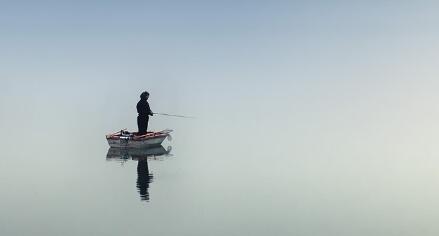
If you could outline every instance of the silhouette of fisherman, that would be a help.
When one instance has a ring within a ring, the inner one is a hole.
[[[138,115],[137,119],[138,131],[138,135],[143,135],[147,133],[148,124],[149,120],[149,116],[153,116],[153,112],[151,110],[148,102],[149,94],[149,93],[145,91],[143,92],[142,92],[140,96],[140,100],[137,104],[136,108],[137,108]]]
[[[148,191],[149,185],[152,181],[153,177],[149,172],[148,163],[146,159],[145,160],[141,160],[139,159],[137,167],[137,176],[138,174],[137,181],[136,186],[137,186],[140,197],[142,201],[149,201],[149,193]]]

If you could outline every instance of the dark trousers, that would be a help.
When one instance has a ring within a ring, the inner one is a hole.
[[[147,133],[148,124],[149,120],[149,116],[139,116],[137,117],[138,133],[140,135],[142,135]]]

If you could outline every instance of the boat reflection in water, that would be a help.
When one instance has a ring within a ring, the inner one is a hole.
[[[106,157],[107,161],[118,161],[123,163],[129,160],[138,160],[137,169],[137,180],[136,185],[142,201],[149,201],[149,191],[148,193],[149,185],[153,179],[153,175],[149,171],[148,160],[163,160],[168,157],[172,156],[169,152],[173,149],[169,145],[167,149],[160,145],[160,146],[145,148],[138,149],[116,148],[109,148],[108,152]]]

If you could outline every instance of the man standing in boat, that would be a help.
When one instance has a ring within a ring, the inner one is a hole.
[[[149,116],[153,116],[153,112],[151,110],[148,102],[149,94],[149,93],[145,91],[143,92],[142,92],[140,96],[140,100],[137,104],[136,108],[137,108],[138,115],[137,119],[138,131],[138,135],[143,135],[147,133],[148,124],[149,120]]]

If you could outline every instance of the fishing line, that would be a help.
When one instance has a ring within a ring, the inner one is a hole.
[[[170,116],[175,117],[186,118],[190,118],[194,119],[196,117],[190,116],[179,115],[164,113],[154,113],[152,114],[157,115]]]

